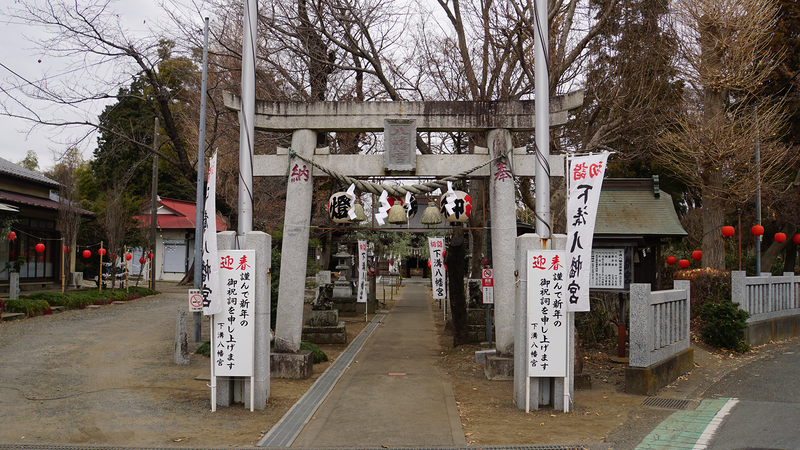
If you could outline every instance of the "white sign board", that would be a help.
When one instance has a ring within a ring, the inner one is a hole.
[[[608,289],[621,290],[625,288],[625,251],[623,248],[613,249],[600,249],[596,248],[592,250],[590,272],[590,288],[595,289]]]
[[[483,268],[482,271],[482,282],[483,304],[494,304],[493,293],[493,270],[489,268]]]
[[[527,257],[527,360],[529,377],[565,377],[567,373],[567,327],[565,298],[566,294],[565,283],[567,279],[564,264],[567,252],[560,250],[528,250]]]
[[[364,240],[358,240],[358,253],[359,257],[358,266],[358,279],[357,302],[360,303],[367,303],[367,288],[366,284],[367,270],[367,242]]]
[[[188,289],[189,303],[189,312],[202,312],[203,308],[203,301],[202,290],[198,289]]]
[[[255,250],[227,250],[218,252],[218,259],[221,291],[224,305],[223,311],[213,316],[214,344],[213,354],[215,369],[215,376],[253,376],[254,356],[254,312],[255,288],[254,284],[255,262]]]
[[[433,299],[442,299],[446,298],[446,290],[447,292],[445,281],[446,272],[443,259],[444,249],[444,238],[428,238],[429,242],[432,286]]]

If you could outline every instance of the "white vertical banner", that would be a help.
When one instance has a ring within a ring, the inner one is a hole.
[[[429,242],[432,285],[433,299],[445,299],[447,291],[445,282],[446,272],[443,259],[444,249],[444,238],[428,238]]]
[[[220,279],[225,291],[223,311],[213,316],[214,346],[212,357],[216,376],[233,376],[252,377],[254,369],[254,325],[255,269],[255,250],[229,250],[220,252],[217,264],[220,270]]]
[[[367,267],[367,242],[364,240],[358,240],[358,279],[357,302],[360,303],[367,303],[367,289],[366,285]]]
[[[529,377],[567,377],[567,367],[568,344],[565,297],[565,272],[564,259],[567,253],[563,250],[528,250],[527,257],[527,355]]]
[[[590,311],[589,293],[590,281],[590,267],[593,236],[603,178],[609,152],[604,152],[600,154],[574,157],[570,160],[569,175],[569,188],[567,208],[567,249],[569,254],[567,292],[568,290],[568,312]]]
[[[202,228],[203,230],[202,269],[201,267],[202,279],[203,315],[212,315],[222,312],[223,304],[220,290],[219,277],[220,270],[217,257],[217,238],[215,201],[217,158],[216,151],[210,161],[206,189],[206,194]]]

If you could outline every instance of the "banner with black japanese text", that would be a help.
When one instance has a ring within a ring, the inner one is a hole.
[[[589,293],[590,283],[590,270],[593,236],[603,178],[609,153],[605,152],[595,155],[571,157],[568,175],[569,179],[569,187],[567,209],[567,249],[568,255],[567,278],[567,310],[573,312],[590,311]]]
[[[432,288],[433,299],[445,299],[447,295],[446,280],[446,269],[445,269],[443,256],[444,252],[444,238],[428,238],[429,242]]]
[[[202,278],[203,314],[208,316],[222,312],[223,305],[219,282],[219,268],[217,250],[217,238],[215,201],[217,158],[216,152],[209,163],[209,167],[202,227],[203,231],[202,264],[201,272]]]
[[[366,284],[367,270],[367,240],[358,240],[358,279],[357,302],[360,303],[367,303],[367,288]]]

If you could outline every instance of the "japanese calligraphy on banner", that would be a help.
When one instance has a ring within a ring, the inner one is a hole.
[[[429,242],[432,285],[433,299],[442,299],[446,298],[447,291],[446,288],[446,272],[443,259],[444,249],[444,238],[428,238]]]
[[[220,269],[220,280],[224,290],[224,306],[223,311],[213,316],[214,348],[213,352],[215,376],[253,376],[254,356],[254,305],[255,288],[254,284],[255,262],[255,250],[230,250],[219,252],[218,265]]]
[[[367,242],[364,240],[358,240],[358,254],[359,258],[358,263],[358,280],[357,303],[367,303],[367,289],[366,285],[367,267]]]
[[[602,182],[609,153],[605,152],[597,155],[581,156],[572,158],[570,162],[569,175],[569,192],[567,208],[567,238],[568,262],[567,301],[569,311],[589,311],[590,263],[594,230]]]
[[[529,377],[565,377],[567,373],[568,342],[565,297],[566,293],[565,286],[566,279],[564,261],[567,252],[560,250],[529,250],[527,254],[527,357]]]
[[[202,264],[201,272],[202,280],[203,314],[208,315],[216,314],[222,311],[223,305],[219,283],[219,265],[214,263],[217,259],[217,240],[215,200],[217,157],[216,151],[209,164],[209,168],[202,227],[203,231]]]

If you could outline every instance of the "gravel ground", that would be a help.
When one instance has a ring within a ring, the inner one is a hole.
[[[238,405],[210,413],[210,391],[205,380],[196,378],[209,375],[208,358],[192,354],[188,365],[174,364],[174,340],[178,308],[189,309],[186,289],[165,283],[157,285],[162,294],[94,309],[74,310],[53,315],[0,323],[0,444],[80,444],[136,446],[253,446],[309,386],[312,380],[300,381],[274,380],[271,387],[278,395],[271,396],[268,410],[251,412]],[[187,314],[187,325],[191,335],[192,315]],[[207,336],[207,319],[203,320],[204,336]],[[194,350],[200,343],[190,342],[190,350]]]

